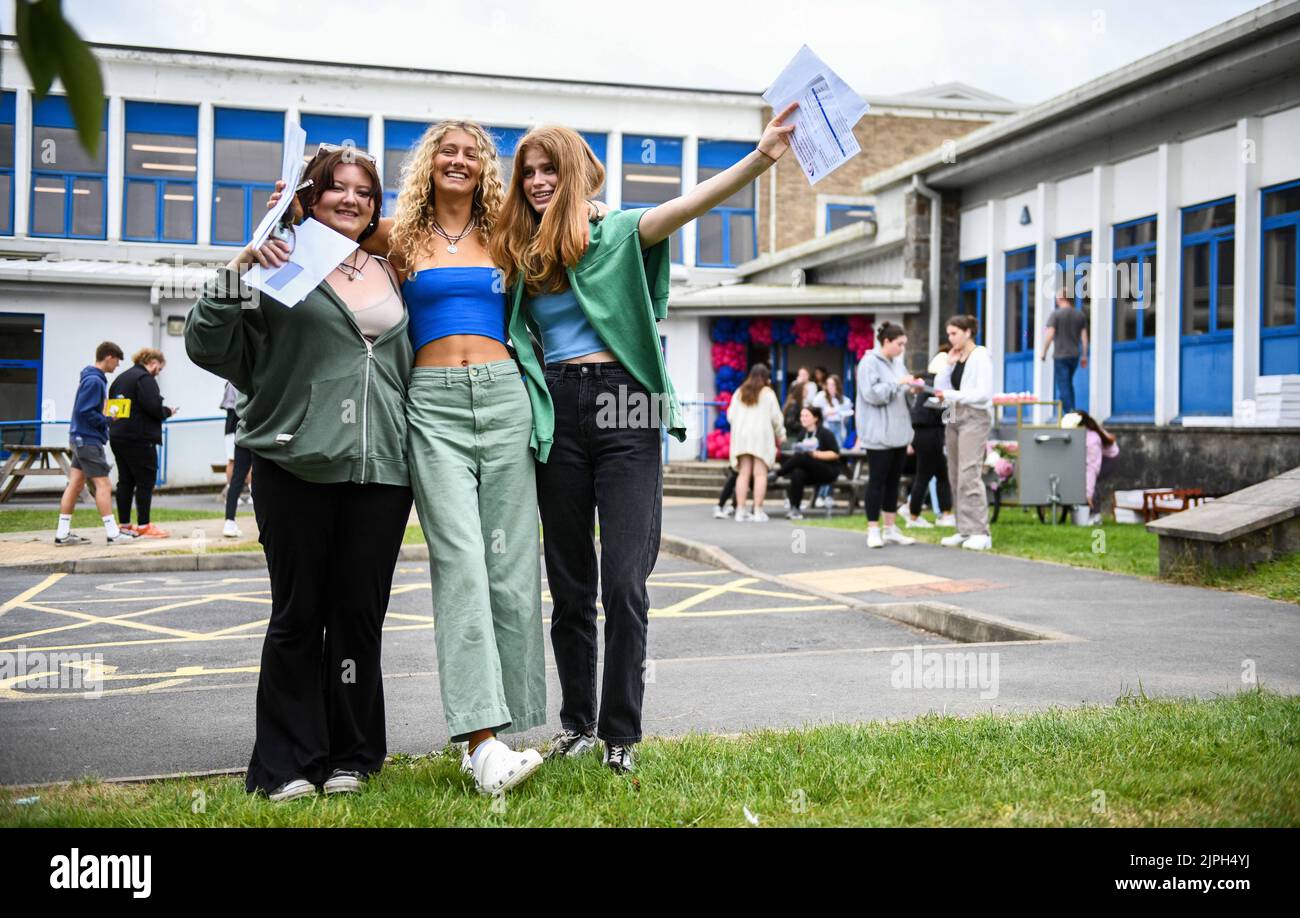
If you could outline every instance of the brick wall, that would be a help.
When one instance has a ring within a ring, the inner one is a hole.
[[[803,175],[793,154],[784,156],[776,167],[776,248],[781,249],[816,237],[818,222],[825,218],[817,209],[817,195],[862,196],[861,181],[870,175],[941,145],[944,140],[957,138],[982,126],[987,122],[868,114],[855,126],[854,133],[863,151],[830,176],[812,187]],[[769,217],[772,178],[769,172],[761,178],[758,208],[758,249],[760,253],[771,251]],[[763,113],[764,123],[772,117],[771,109]]]

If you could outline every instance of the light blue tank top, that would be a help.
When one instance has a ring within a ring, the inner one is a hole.
[[[541,332],[544,355],[548,364],[609,349],[587,320],[573,291],[569,290],[554,294],[542,294],[529,298],[529,309]]]

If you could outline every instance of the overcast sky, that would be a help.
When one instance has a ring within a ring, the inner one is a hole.
[[[675,86],[762,91],[803,42],[808,44],[859,91],[867,96],[894,94],[956,80],[1022,103],[1037,103],[1258,6],[1256,0],[741,0],[360,0],[64,0],[64,10],[85,39],[101,42],[342,62],[385,64],[467,72]],[[4,31],[13,32],[13,4],[0,4]]]

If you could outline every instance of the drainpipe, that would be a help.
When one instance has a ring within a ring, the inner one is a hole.
[[[937,351],[939,344],[940,315],[941,299],[940,295],[941,255],[941,196],[922,181],[919,174],[912,174],[912,189],[930,200],[930,248],[928,289],[929,293],[929,322],[928,331],[930,355]]]
[[[161,315],[160,292],[156,284],[150,288],[151,319],[153,343],[155,349],[162,349],[163,324]]]

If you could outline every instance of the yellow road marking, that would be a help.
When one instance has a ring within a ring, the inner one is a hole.
[[[56,573],[48,576],[42,581],[0,606],[0,617],[12,609],[21,606],[67,575],[63,573]]]
[[[663,610],[661,614],[669,614],[680,612],[727,592],[734,587],[743,586],[757,582],[757,578],[744,577],[735,579],[725,584],[710,587]]]

